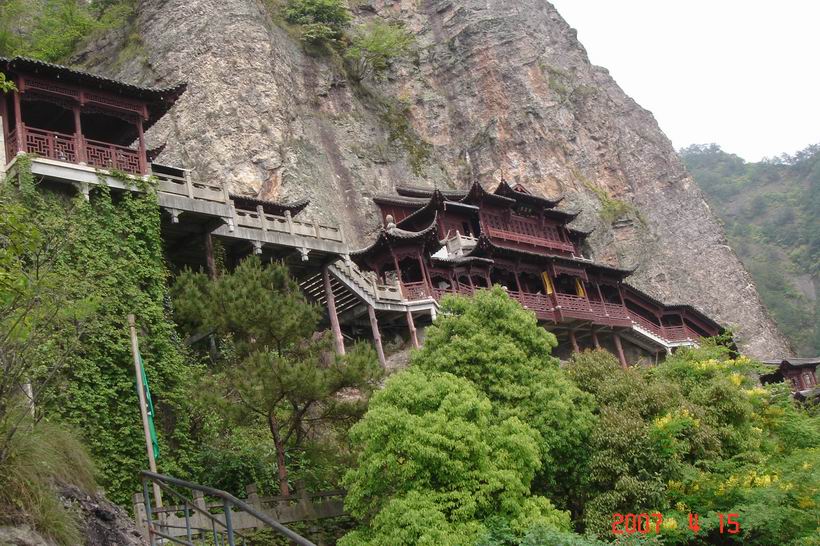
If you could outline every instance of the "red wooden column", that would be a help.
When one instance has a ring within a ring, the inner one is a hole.
[[[595,281],[595,286],[605,314],[605,316],[609,316],[608,310],[606,308],[606,303],[603,297],[599,282]]]
[[[382,341],[374,308],[372,305],[367,305],[368,312],[374,343],[380,364],[384,369],[386,366],[386,361],[383,349]]]
[[[335,301],[335,297],[332,291],[331,281],[328,266],[324,265],[322,269],[322,273],[329,317],[330,317],[331,327],[336,347],[336,352],[341,355],[345,355],[345,348],[336,309]]]
[[[148,174],[147,155],[144,135],[143,120],[140,116],[137,120],[136,124],[138,132],[139,167],[141,174]]]
[[[591,328],[591,335],[594,345],[596,349],[601,349],[601,346],[598,338],[597,333],[594,328]]]
[[[0,93],[0,117],[2,117],[2,127],[3,131],[4,139],[8,138],[10,127],[8,120],[7,101],[5,93]]]
[[[628,366],[623,349],[621,339],[617,333],[613,333],[613,338],[616,348],[618,355],[619,360],[622,368],[626,369]]]
[[[519,273],[517,269],[516,268],[513,272],[517,290],[519,293],[523,293],[523,292],[519,277]]]
[[[577,353],[580,352],[580,348],[578,344],[577,339],[575,335],[575,331],[573,329],[569,329],[571,330],[568,330],[569,338],[571,342],[573,349],[573,351]]]
[[[420,269],[422,276],[422,280],[428,288],[428,292],[432,293],[432,282],[430,278],[426,269],[426,266],[420,252],[417,252],[417,258],[419,263]]]
[[[417,332],[413,319],[412,312],[408,309],[406,312],[406,318],[410,335],[411,341],[414,348],[419,348],[420,344],[418,339]]]
[[[82,132],[81,115],[81,109],[79,105],[75,105],[72,110],[73,110],[75,129],[75,142],[77,163],[86,164],[87,160],[85,142]]]
[[[17,145],[17,153],[26,152],[26,149],[24,145],[24,133],[23,135],[24,127],[22,117],[20,98],[20,90],[19,77],[17,85],[18,90],[13,92],[13,98],[15,118],[16,135]]]

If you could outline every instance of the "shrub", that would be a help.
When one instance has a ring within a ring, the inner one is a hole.
[[[358,28],[354,34],[350,47],[346,51],[345,57],[348,61],[349,71],[354,80],[360,81],[371,75],[378,75],[384,72],[389,66],[392,60],[405,54],[410,50],[414,41],[413,36],[400,25],[377,21],[373,21]]]
[[[310,42],[338,39],[351,20],[351,14],[342,0],[289,0],[284,12],[286,20],[291,23],[301,25],[303,29],[303,40]]]
[[[4,447],[2,460],[0,460],[0,523],[24,523],[60,544],[73,545],[82,543],[78,523],[74,515],[63,504],[54,488],[55,484],[74,485],[90,492],[95,490],[94,470],[89,455],[70,430],[46,421],[34,423],[26,410],[19,406],[14,412],[17,418],[6,420],[7,427],[0,431],[3,438],[7,437],[9,423],[13,422],[27,429],[25,434],[14,434]]]

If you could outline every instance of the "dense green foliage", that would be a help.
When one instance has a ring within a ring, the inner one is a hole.
[[[351,429],[351,438],[359,451],[357,467],[346,474],[347,507],[361,525],[341,541],[344,546],[422,544],[494,546],[598,546],[604,544],[660,544],[698,546],[708,544],[816,544],[816,514],[820,499],[820,419],[815,408],[798,407],[785,385],[760,387],[756,375],[763,368],[743,356],[735,358],[714,340],[697,349],[681,349],[658,367],[621,369],[615,357],[603,350],[575,354],[563,370],[549,354],[555,339],[536,324],[535,318],[497,288],[470,297],[445,299],[440,316],[428,330],[424,347],[412,354],[410,369],[395,375],[373,399],[365,417]],[[663,513],[660,533],[617,537],[612,534],[613,513]],[[736,536],[719,532],[719,514],[738,514],[741,530]],[[688,527],[689,513],[699,514],[701,530],[695,535]],[[582,537],[568,528],[570,514],[575,531],[589,533]]]
[[[125,25],[132,14],[136,3],[134,0],[95,0],[89,3],[81,0],[0,0],[0,56],[22,55],[50,62],[65,62],[83,40],[96,33]]]
[[[570,505],[570,487],[579,480],[573,469],[583,458],[581,446],[593,423],[591,400],[567,379],[550,353],[556,342],[554,336],[538,326],[533,314],[525,311],[499,287],[470,298],[450,298],[443,300],[440,318],[427,331],[424,347],[411,356],[411,369],[394,376],[374,398],[364,419],[352,429],[352,440],[360,449],[359,466],[344,477],[349,491],[345,506],[363,523],[359,530],[345,537],[344,544],[475,544],[478,539],[491,544],[502,527],[512,537],[522,538],[529,529],[541,526],[569,531],[569,513],[557,510],[548,498],[538,494],[544,491]]]
[[[193,326],[192,332],[211,331],[223,339],[218,365],[214,367],[200,390],[207,394],[208,403],[219,408],[226,425],[239,426],[259,421],[268,428],[276,451],[280,494],[286,495],[290,493],[287,458],[302,453],[305,443],[335,426],[343,431],[364,412],[369,395],[381,378],[381,370],[373,350],[368,345],[357,345],[344,356],[334,355],[329,334],[314,336],[320,316],[319,309],[307,301],[285,266],[278,264],[262,265],[257,257],[245,259],[235,270],[211,280],[204,274],[186,271],[179,276],[174,287],[176,317],[181,323]],[[355,392],[356,396],[340,396],[344,391]]]
[[[519,533],[538,523],[568,530],[569,515],[556,510],[546,498],[530,495],[530,482],[541,465],[539,433],[516,417],[498,417],[489,399],[467,380],[445,373],[425,372],[415,368],[392,377],[383,390],[376,394],[365,417],[351,432],[353,442],[362,448],[358,467],[345,476],[348,493],[345,507],[357,518],[370,522],[368,526],[346,536],[341,544],[348,546],[363,544],[419,545],[472,545],[487,532],[482,521],[492,517],[505,518]]]
[[[588,530],[611,538],[612,513],[663,513],[663,544],[699,545],[704,544],[803,544],[816,535],[816,517],[820,494],[820,420],[816,411],[798,408],[784,385],[765,388],[757,386],[754,363],[745,358],[729,359],[721,347],[709,346],[694,350],[682,350],[657,368],[620,370],[614,356],[601,351],[575,354],[567,369],[581,388],[595,396],[600,418],[588,445],[593,454],[589,464],[584,521]],[[738,513],[741,529],[739,535],[720,534],[718,513]],[[688,513],[699,513],[701,530],[697,536],[688,527]]]
[[[89,309],[84,298],[72,298],[61,282],[54,254],[73,235],[70,231],[56,234],[48,230],[48,223],[32,221],[24,204],[26,198],[4,185],[0,190],[0,524],[24,523],[61,544],[72,545],[80,541],[79,527],[73,513],[63,505],[53,488],[53,481],[89,488],[94,488],[93,468],[88,455],[69,430],[43,419],[43,411],[33,409],[47,402],[55,386],[54,378],[64,369],[64,360],[76,347],[79,335],[88,318]]]
[[[820,307],[817,299],[806,295],[820,290],[820,146],[812,146],[796,154],[756,163],[747,163],[737,156],[723,152],[716,144],[688,147],[682,151],[683,159],[696,181],[706,194],[712,208],[724,222],[731,245],[753,277],[763,300],[783,332],[789,337],[800,354],[810,357],[820,353]]]
[[[471,299],[453,298],[443,301],[441,309],[443,318],[427,329],[424,347],[413,354],[410,364],[424,370],[451,373],[469,380],[493,401],[494,409],[501,418],[516,417],[537,430],[542,467],[539,477],[539,487],[564,508],[574,507],[573,491],[577,485],[574,470],[583,464],[584,450],[582,449],[593,423],[591,399],[572,384],[559,368],[557,358],[551,356],[551,351],[557,344],[555,337],[537,324],[535,316],[506,295],[499,286],[492,290],[481,292]]]
[[[38,346],[37,362],[43,362],[30,371],[34,385],[54,384],[39,400],[43,412],[77,426],[100,471],[102,480],[112,500],[125,504],[138,486],[138,471],[145,467],[145,447],[139,415],[126,315],[136,313],[147,374],[154,396],[162,456],[159,462],[162,471],[186,477],[199,472],[195,438],[208,431],[208,416],[191,404],[187,389],[199,372],[196,366],[189,366],[166,309],[166,272],[159,230],[160,217],[155,192],[148,185],[143,193],[127,193],[115,196],[103,185],[92,190],[90,200],[37,190],[24,158],[17,158],[20,168],[19,191],[8,181],[3,188],[14,204],[23,210],[24,225],[37,227],[44,241],[58,241],[39,252],[53,261],[51,283],[65,301],[81,304],[82,322],[67,317],[50,327],[55,342]]]

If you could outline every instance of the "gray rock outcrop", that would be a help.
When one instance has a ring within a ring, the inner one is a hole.
[[[743,350],[758,357],[777,357],[791,350],[761,303],[752,280],[726,241],[722,228],[650,112],[629,99],[605,69],[591,65],[574,31],[545,0],[370,0],[354,9],[358,22],[377,17],[401,21],[416,35],[417,53],[392,67],[385,81],[357,84],[347,78],[336,55],[308,51],[262,0],[141,0],[133,27],[92,44],[75,59],[92,70],[137,83],[152,84],[188,81],[188,90],[171,113],[148,133],[150,144],[168,143],[161,160],[195,169],[195,176],[228,182],[234,192],[253,192],[272,199],[311,198],[310,215],[340,222],[351,238],[363,243],[379,222],[370,197],[400,184],[462,186],[475,177],[490,187],[503,177],[549,196],[565,193],[567,204],[585,209],[575,224],[595,230],[590,242],[597,260],[638,268],[631,282],[666,302],[691,303],[735,330]]]

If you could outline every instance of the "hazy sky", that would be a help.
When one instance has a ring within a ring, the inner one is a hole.
[[[809,0],[550,0],[571,26],[575,28],[593,63],[607,68],[626,93],[654,114],[662,129],[678,148],[694,143],[716,142],[725,150],[752,161],[786,152],[791,153],[820,141],[820,1]]]

